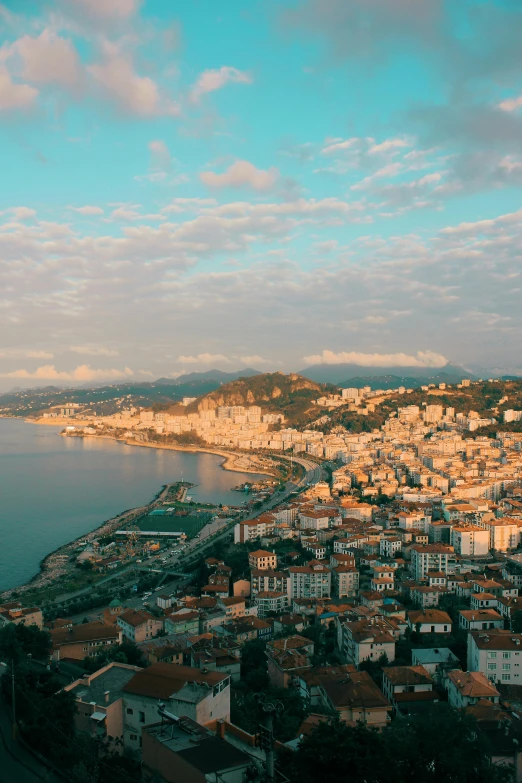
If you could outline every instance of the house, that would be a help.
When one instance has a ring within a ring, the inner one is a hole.
[[[188,633],[170,634],[153,638],[139,643],[138,647],[149,663],[168,662],[182,664],[185,662],[184,657],[191,645],[190,638]]]
[[[95,656],[103,652],[109,646],[121,644],[122,640],[122,629],[99,622],[85,623],[68,628],[50,630],[52,649],[52,659],[56,661],[66,658],[82,660],[86,657]]]
[[[123,696],[122,689],[137,672],[142,671],[139,667],[113,662],[91,674],[79,679],[64,687],[64,691],[72,693],[76,702],[75,727],[77,731],[84,732],[104,741],[123,739]]]
[[[163,630],[163,620],[155,617],[148,612],[144,611],[129,609],[117,617],[117,624],[122,630],[124,638],[129,641],[136,643],[149,639],[155,636],[159,631]]]
[[[463,610],[459,611],[459,627],[465,630],[486,630],[496,628],[501,630],[504,626],[504,622],[502,616],[496,611],[492,609],[472,610]]]
[[[412,665],[416,666],[421,665],[433,678],[438,684],[442,683],[448,671],[459,667],[460,663],[458,657],[448,648],[421,648],[419,649],[412,649]]]
[[[468,633],[467,667],[469,671],[477,671],[481,672],[492,681],[504,684],[522,685],[522,634],[516,634],[506,630],[495,629],[486,631],[472,631]]]
[[[385,667],[382,671],[382,690],[385,696],[391,703],[396,715],[403,716],[430,706],[439,700],[437,692],[433,690],[434,680],[425,668],[420,665],[407,666]]]
[[[460,670],[453,670],[448,673],[447,678],[447,683],[448,701],[451,706],[458,709],[476,705],[480,700],[485,699],[493,703],[498,703],[500,698],[499,692],[487,677],[480,672],[474,671],[468,672],[464,672]]]
[[[366,671],[349,672],[345,671],[334,672],[317,676],[317,685],[321,701],[324,706],[338,715],[340,720],[346,724],[355,726],[359,721],[378,728],[384,726],[390,721],[391,704]]]
[[[158,716],[158,702],[164,703],[166,711],[177,716],[186,716],[203,725],[213,720],[219,719],[230,720],[230,679],[228,675],[170,663],[157,663],[136,673],[122,688],[123,695],[124,747],[129,750],[139,751],[142,727],[155,722]]]
[[[252,766],[252,756],[221,737],[187,717],[182,717],[176,721],[168,718],[144,728],[142,732],[142,783],[205,783],[212,780],[222,783],[237,783],[246,779],[247,772]]]
[[[277,558],[276,554],[267,550],[263,550],[259,549],[249,553],[249,566],[251,569],[262,570],[275,570],[277,567]]]
[[[304,671],[311,668],[311,657],[314,652],[314,644],[310,639],[297,635],[272,641],[268,643],[266,650],[268,673],[271,687],[287,688],[294,682],[296,677]]]
[[[452,630],[452,622],[450,617],[447,613],[437,609],[428,609],[426,610],[416,610],[407,613],[407,617],[409,626],[412,631],[416,631],[420,633],[431,633],[450,634]]]
[[[23,607],[20,602],[16,601],[0,605],[0,626],[11,623],[15,624],[36,625],[39,629],[43,629],[43,615],[41,609],[37,607]]]

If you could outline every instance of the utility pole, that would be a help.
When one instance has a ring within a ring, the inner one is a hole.
[[[258,745],[265,751],[266,767],[266,772],[265,779],[266,783],[275,783],[275,764],[274,745],[273,722],[274,715],[283,711],[284,707],[281,702],[263,702],[261,693],[260,695],[259,702],[266,717],[265,724],[259,725],[258,738]]]
[[[17,740],[18,731],[16,730],[18,729],[16,721],[16,705],[15,682],[15,678],[14,659],[12,659],[11,664],[11,674],[12,696],[12,736],[13,740]]]

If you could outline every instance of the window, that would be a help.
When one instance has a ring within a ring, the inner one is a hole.
[[[127,708],[126,713],[126,714],[131,715],[133,714],[133,709],[131,708]]]
[[[509,681],[511,677],[511,675],[509,673],[505,674],[503,672],[502,676],[502,680],[505,681]]]
[[[490,670],[496,670],[496,663],[488,663],[487,667],[489,671]]]
[[[505,670],[509,671],[511,667],[511,665],[509,664],[502,664],[502,669]]]
[[[503,652],[502,656],[504,660],[505,659],[510,659],[511,657],[511,653],[509,652]]]
[[[145,721],[145,713],[141,711],[139,713],[139,721],[140,723],[144,723]]]
[[[497,657],[497,653],[495,652],[488,652],[487,655],[488,658],[492,658],[493,659]]]

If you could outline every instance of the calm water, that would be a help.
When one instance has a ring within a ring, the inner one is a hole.
[[[224,458],[208,454],[196,454],[127,446],[110,440],[58,437],[59,428],[29,424],[20,420],[0,419],[0,591],[24,583],[36,573],[41,559],[58,547],[96,528],[104,521],[125,510],[148,502],[163,484],[182,478],[197,485],[190,493],[194,500],[238,504],[243,496],[231,490],[233,486],[252,479],[251,475],[225,471],[220,466]]]

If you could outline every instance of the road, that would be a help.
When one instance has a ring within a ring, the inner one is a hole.
[[[138,580],[137,570],[143,573],[150,573],[151,568],[162,572],[163,578],[169,573],[175,575],[182,573],[187,561],[191,559],[191,555],[200,555],[211,550],[217,542],[231,535],[235,524],[242,519],[254,518],[282,503],[293,493],[302,489],[308,484],[315,484],[324,478],[322,466],[311,460],[301,457],[278,455],[283,458],[300,464],[306,471],[305,476],[297,483],[289,482],[283,492],[277,492],[258,509],[254,512],[246,511],[239,516],[229,521],[224,520],[213,523],[214,530],[207,530],[207,536],[202,531],[201,538],[195,538],[183,545],[183,550],[178,554],[166,556],[164,551],[160,554],[144,559],[140,564],[134,563],[97,582],[96,587],[112,580],[118,579],[128,573],[131,578],[129,582],[115,588],[115,593],[129,588]],[[124,607],[138,609],[144,605],[143,596],[133,596],[122,601]],[[177,581],[174,586],[176,590],[186,586],[192,579],[186,577]],[[86,615],[93,614],[92,610],[70,617],[75,622],[80,622]],[[85,590],[79,591],[78,595],[92,590],[92,586]],[[151,604],[155,604],[155,593],[149,599]],[[168,562],[160,563],[166,557]],[[177,544],[172,547],[179,548]]]

